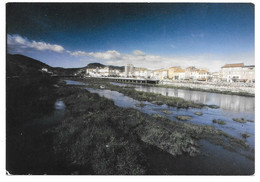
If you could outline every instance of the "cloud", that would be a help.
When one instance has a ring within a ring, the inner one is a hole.
[[[117,59],[121,57],[121,55],[118,51],[114,50],[109,50],[105,52],[92,52],[88,53],[88,55],[98,59],[102,59],[106,60],[113,59]]]
[[[68,53],[72,56],[77,56],[75,57],[82,56],[89,56],[97,59],[108,60],[113,59],[117,59],[121,57],[121,55],[118,51],[114,50],[109,50],[105,52],[93,52],[77,51],[72,52],[70,51],[65,51]]]
[[[21,52],[24,50],[30,49],[42,51],[51,51],[59,53],[62,53],[65,49],[61,46],[56,44],[52,44],[46,43],[41,41],[39,42],[32,40],[32,41],[27,39],[26,37],[23,37],[19,35],[12,35],[8,34],[7,37],[7,44],[9,49],[13,51],[20,52]]]
[[[67,51],[70,55],[75,56],[88,57],[88,59],[92,59],[92,61],[96,60],[108,65],[123,66],[127,64],[132,64],[136,67],[145,67],[151,69],[168,68],[174,66],[180,66],[184,68],[190,66],[194,66],[198,68],[208,68],[212,71],[219,71],[220,67],[227,63],[224,60],[213,55],[208,55],[190,56],[184,55],[186,56],[169,56],[171,57],[148,54],[140,50],[135,50],[130,54],[122,54],[115,50],[109,50],[105,52],[93,52],[75,51],[73,52]]]
[[[145,53],[139,50],[134,50],[133,53],[134,55],[139,56],[144,56],[145,54]]]
[[[88,53],[83,51],[76,51],[72,52],[67,50],[66,52],[72,56],[77,56],[75,57],[82,56],[88,56]]]

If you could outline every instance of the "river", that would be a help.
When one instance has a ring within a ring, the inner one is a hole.
[[[156,105],[149,102],[141,102],[115,91],[104,89],[95,89],[86,87],[87,90],[93,93],[98,93],[98,94],[114,101],[115,105],[122,107],[127,107],[134,108],[149,115],[154,114],[161,114],[173,121],[177,121],[175,116],[182,115],[188,115],[193,117],[188,121],[197,124],[208,125],[212,125],[217,129],[219,129],[235,137],[245,140],[249,143],[250,147],[254,149],[255,127],[254,122],[239,123],[232,120],[232,118],[244,118],[247,120],[254,120],[254,98],[250,97],[237,96],[187,90],[152,87],[137,85],[129,85],[135,87],[136,90],[141,91],[159,93],[163,95],[176,96],[199,103],[220,105],[220,109],[213,109],[206,107],[199,109],[194,108],[186,109],[178,109],[174,107],[169,107],[166,105]],[[203,154],[194,158],[185,156],[178,158],[173,158],[167,154],[158,156],[158,158],[162,158],[163,161],[170,161],[175,163],[176,165],[171,165],[167,162],[163,165],[173,174],[252,174],[254,170],[254,161],[243,156],[238,153],[229,151],[220,146],[213,145],[207,141],[201,140],[201,148]],[[155,154],[150,154],[151,160],[154,165],[155,172],[160,170],[156,164],[159,162],[156,158]],[[226,125],[213,124],[212,119],[220,119],[226,122]],[[246,139],[242,138],[242,133],[247,133],[251,136]],[[83,84],[79,82],[73,82],[67,81],[67,84]],[[202,116],[195,115],[195,112],[203,112]],[[125,84],[117,83],[112,83],[121,86],[126,86]],[[171,112],[171,114],[167,114],[162,111],[167,110]],[[240,104],[232,107],[232,102]],[[249,151],[249,155],[253,156],[255,155]],[[140,103],[144,104],[144,106],[140,108]],[[238,105],[247,105],[242,107]],[[248,154],[248,152],[244,151],[243,152]]]

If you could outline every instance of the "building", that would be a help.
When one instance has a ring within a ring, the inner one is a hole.
[[[255,80],[255,66],[253,65],[246,66],[242,63],[236,63],[234,64],[227,64],[221,67],[220,76],[220,77],[222,81],[233,82],[254,82]]]
[[[219,82],[220,80],[220,73],[218,72],[213,72],[210,77],[211,78],[210,81],[215,82]]]
[[[191,67],[187,67],[185,70],[185,79],[188,80],[197,80],[199,77],[199,69],[195,68],[197,67],[192,66]]]
[[[185,69],[178,68],[180,69],[176,69],[174,72],[173,76],[173,80],[184,80],[185,78]]]
[[[168,77],[168,70],[166,69],[158,69],[153,71],[152,70],[151,76],[153,79],[162,80],[169,78]]]
[[[249,83],[255,82],[255,66],[253,65],[247,65],[249,66],[245,66],[242,68],[242,72],[241,77],[242,81],[251,82]]]
[[[149,70],[146,68],[139,67],[135,67],[134,69],[134,73],[133,76],[137,78],[148,78],[149,76]]]
[[[209,77],[210,76],[208,71],[204,69],[202,69],[198,71],[198,75],[197,80],[200,81],[208,81]]]
[[[180,66],[176,66],[168,68],[168,77],[169,79],[173,79],[175,70],[181,69],[180,68]]]
[[[125,77],[133,77],[134,71],[134,66],[131,64],[127,64],[125,67]]]

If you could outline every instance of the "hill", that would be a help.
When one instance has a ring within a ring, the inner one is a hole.
[[[13,54],[7,54],[6,59],[6,75],[7,77],[18,76],[31,76],[36,75],[47,74],[47,73],[42,71],[42,68],[46,68],[50,74],[61,76],[66,76],[81,75],[85,73],[85,69],[88,68],[95,68],[100,67],[98,68],[103,68],[107,66],[99,63],[91,63],[84,67],[78,68],[68,68],[56,67],[52,67],[40,61],[23,55],[17,54],[11,55]],[[117,66],[109,65],[110,69],[117,69],[121,71],[125,71],[123,66]]]
[[[43,68],[51,69],[52,68],[48,65],[39,61],[23,55],[15,54],[16,55],[7,54],[6,59],[6,75],[9,76],[20,76],[33,75],[37,75],[41,74],[41,71],[39,71]]]

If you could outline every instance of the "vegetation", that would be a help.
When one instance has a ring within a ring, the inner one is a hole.
[[[172,114],[172,111],[163,109],[162,112],[168,115]]]
[[[202,112],[196,112],[193,114],[200,116],[204,115],[203,114]]]
[[[215,123],[222,125],[225,125],[226,123],[227,122],[217,119],[213,119],[212,122]]]
[[[193,117],[189,116],[182,115],[175,117],[179,120],[183,121],[187,121],[191,119]]]
[[[216,109],[221,108],[219,106],[215,105],[208,105],[209,108]]]
[[[246,139],[247,138],[251,136],[247,133],[243,133],[242,136],[242,137]]]
[[[247,121],[243,118],[234,118],[231,120],[241,123],[246,123]]]
[[[150,102],[154,104],[161,105],[166,104],[166,105],[175,107],[180,108],[186,108],[186,109],[190,107],[197,108],[201,108],[205,105],[201,104],[199,104],[189,101],[187,101],[181,98],[164,96],[160,94],[152,93],[147,92],[137,91],[133,88],[126,88],[115,85],[110,84],[108,81],[109,80],[91,78],[88,78],[84,79],[80,79],[80,81],[88,83],[88,87],[99,88],[101,84],[102,85],[105,85],[107,89],[117,91],[125,95],[140,101],[146,101]]]

